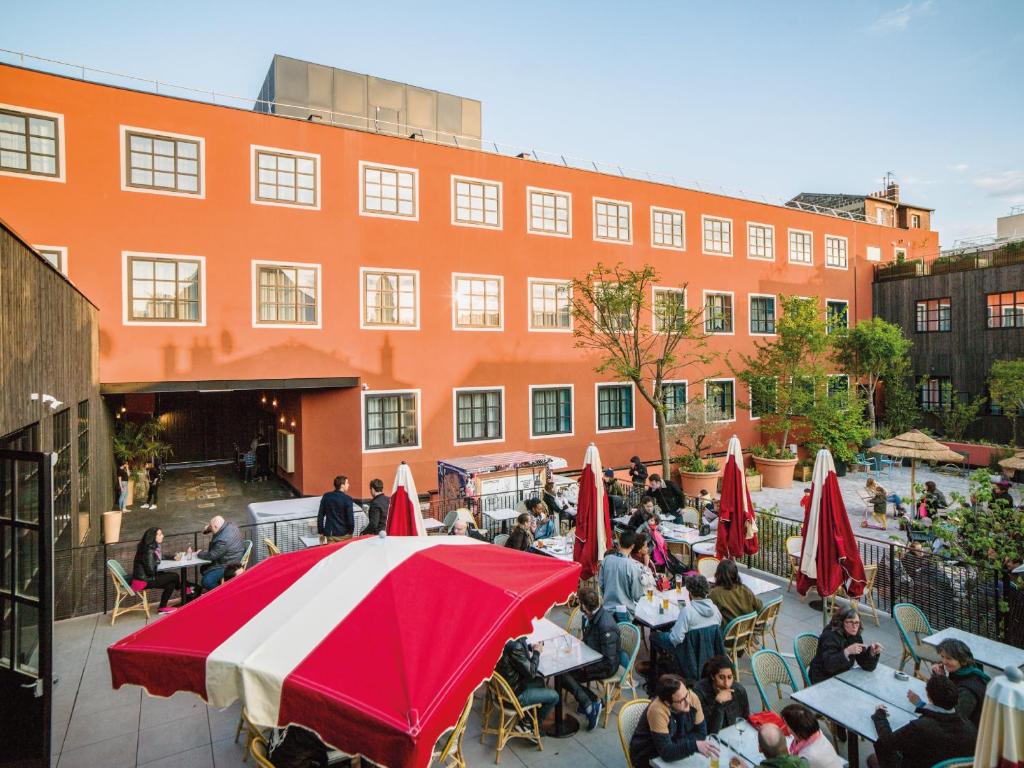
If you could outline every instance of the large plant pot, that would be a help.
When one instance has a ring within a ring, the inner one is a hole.
[[[788,488],[792,487],[794,476],[794,469],[797,463],[797,459],[773,459],[754,456],[753,460],[757,469],[761,473],[763,486],[767,488]]]
[[[754,475],[746,475],[745,478],[746,485],[749,492],[756,492],[762,490],[762,484],[763,476],[759,474]]]
[[[689,498],[694,498],[698,496],[701,490],[707,490],[710,495],[714,498],[717,488],[717,479],[720,473],[718,472],[692,472],[679,470],[678,474],[680,486],[685,496]]]
[[[118,510],[105,512],[102,514],[103,536],[104,543],[111,544],[118,543],[122,519],[122,512]]]

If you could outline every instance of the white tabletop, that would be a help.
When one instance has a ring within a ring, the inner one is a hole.
[[[444,527],[443,522],[432,518],[425,518],[423,519],[425,530],[430,531],[440,529]]]
[[[531,550],[547,556],[566,561],[572,561],[573,557],[573,543],[570,537],[562,537],[558,536],[535,541],[531,548]],[[541,546],[537,546],[540,542],[544,542]]]
[[[792,698],[874,743],[878,737],[874,723],[871,718],[879,704],[886,703],[874,696],[836,678],[832,678],[793,693]],[[892,730],[897,730],[916,718],[913,714],[888,703],[888,717]]]
[[[648,600],[646,595],[637,601],[635,609],[635,619],[640,622],[652,628],[659,628],[674,624],[680,613],[679,601],[685,603],[688,598],[685,588],[680,596],[673,589],[663,592],[655,593],[653,600]],[[669,599],[668,609],[662,611],[664,597]]]
[[[157,571],[166,571],[177,570],[211,563],[211,561],[199,558],[195,552],[191,558],[184,557],[180,560],[161,560],[158,565]]]
[[[868,672],[857,666],[837,676],[838,679],[887,703],[890,709],[897,707],[911,713],[916,710],[907,698],[907,692],[913,690],[923,701],[926,697],[925,682],[911,675],[908,680],[900,680],[895,677],[896,670],[886,665],[879,663],[874,671]]]
[[[321,544],[321,540],[319,536],[299,536],[299,539],[303,546],[307,548],[317,546]]]
[[[602,655],[547,619],[534,620],[535,631],[526,636],[527,643],[544,642],[544,647],[541,653],[538,671],[543,677],[551,677],[589,664],[602,659]]]
[[[716,556],[717,546],[717,542],[712,540],[708,540],[706,541],[698,542],[692,545],[692,549],[693,553],[699,556],[708,556],[712,557]]]
[[[758,766],[764,759],[758,750],[757,739],[757,730],[749,723],[743,733],[739,734],[735,726],[729,726],[712,737],[718,740],[720,746],[719,759],[719,768],[728,768],[730,760],[736,755],[745,761],[748,766]],[[657,768],[706,768],[711,765],[709,758],[703,757],[699,752],[677,761],[667,761],[657,757],[651,759],[651,765]]]
[[[520,513],[513,509],[498,509],[496,510],[489,510],[482,513],[485,516],[495,521],[504,521],[516,518]]]
[[[782,585],[771,582],[741,571],[739,574],[741,583],[749,588],[755,596],[763,594],[774,590],[781,589]],[[713,586],[715,582],[714,578],[708,579],[709,584]]]
[[[631,515],[623,515],[618,517],[613,518],[612,522],[619,525],[624,527],[628,525],[629,520],[631,519]]]
[[[699,529],[692,527],[667,522],[663,522],[659,525],[659,529],[667,542],[684,542],[692,545],[699,542],[710,541],[716,538],[717,534],[713,532],[703,535],[700,534]]]
[[[974,658],[986,665],[1001,670],[1008,666],[1024,666],[1024,650],[995,641],[955,628],[947,628],[924,638],[922,642],[935,646],[944,639],[957,639],[963,641],[970,649]]]

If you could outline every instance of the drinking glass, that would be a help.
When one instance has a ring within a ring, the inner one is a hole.
[[[743,717],[738,717],[735,722],[736,729],[738,734],[742,737],[746,730],[747,726],[747,722]]]
[[[675,586],[677,595],[681,595],[682,591],[683,583],[682,576],[678,574],[675,577]]]
[[[648,586],[646,589],[646,597],[649,602],[653,602],[654,596],[654,591],[653,587]]]
[[[669,602],[670,602],[668,597],[663,597],[662,602],[662,606],[663,610],[667,611],[669,608]]]

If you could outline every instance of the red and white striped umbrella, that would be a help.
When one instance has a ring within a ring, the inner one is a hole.
[[[734,435],[729,440],[725,467],[723,474],[720,507],[719,525],[717,530],[716,553],[719,558],[734,558],[757,553],[759,544],[757,536],[755,512],[745,480],[744,465],[741,446],[738,437]]]
[[[390,499],[386,529],[387,535],[398,536],[427,535],[419,506],[418,496],[412,474],[407,464],[403,461],[399,465]]]
[[[254,723],[264,726],[299,724],[317,733],[327,744],[392,768],[428,766],[433,745],[445,729],[453,725],[471,692],[492,673],[507,639],[531,632],[532,620],[567,598],[578,586],[579,566],[552,558],[542,558],[462,537],[362,537],[272,557],[168,616],[115,643],[108,650],[113,686],[140,685],[158,697],[189,690],[219,708],[241,699]]]
[[[613,541],[609,510],[609,499],[602,480],[602,464],[597,447],[592,442],[586,452],[579,485],[573,559],[582,566],[581,579],[592,578],[597,572],[606,551]]]

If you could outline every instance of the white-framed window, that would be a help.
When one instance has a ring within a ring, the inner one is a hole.
[[[848,374],[829,374],[827,378],[827,393],[830,398],[840,393],[848,394],[850,390],[850,383]]]
[[[918,214],[911,214],[911,228],[921,228],[921,216]]]
[[[14,105],[0,104],[0,174],[40,180],[65,182],[65,167],[64,116],[60,113],[48,112]]]
[[[566,280],[558,280],[539,278],[528,278],[529,330],[538,331],[571,332],[572,328],[571,301],[571,282]]]
[[[687,300],[686,291],[681,288],[667,288],[654,286],[652,290],[652,324],[654,333],[660,333],[673,330],[680,330],[689,319],[686,313],[686,304]]]
[[[188,255],[123,251],[122,256],[123,276],[122,289],[123,325],[172,326],[204,326],[206,322],[205,257]]]
[[[734,292],[704,290],[704,317],[705,333],[720,335],[734,335]]]
[[[205,141],[202,137],[131,126],[120,125],[121,156],[121,190],[127,191],[197,198],[205,198]]]
[[[849,327],[849,302],[845,300],[826,299],[826,323],[827,333],[831,334],[837,330]]]
[[[625,302],[632,299],[632,296],[618,296],[619,284],[610,282],[594,282],[594,297],[600,301],[594,307],[595,320],[612,332],[619,333],[630,332],[633,328],[633,315],[636,305],[624,306]],[[607,291],[607,299],[603,293]],[[624,293],[627,289],[622,289]]]
[[[789,263],[805,265],[813,265],[813,233],[809,231],[790,229],[788,231],[788,259]]]
[[[848,238],[840,236],[825,235],[825,263],[826,267],[843,269],[848,269]]]
[[[454,443],[459,444],[475,442],[504,442],[505,429],[504,387],[457,388],[453,390],[453,413]]]
[[[685,250],[685,211],[651,206],[651,247],[675,250]]]
[[[321,264],[253,260],[252,265],[253,297],[253,311],[252,324],[254,328],[321,328]]]
[[[881,225],[886,225],[887,221],[887,213],[885,209],[881,207],[876,207],[876,224]]]
[[[908,250],[904,247],[894,247],[894,260],[898,262],[902,260],[905,261],[908,255]]]
[[[634,394],[634,388],[632,383],[597,383],[595,387],[596,432],[630,431],[635,429]]]
[[[749,334],[757,336],[776,335],[776,297],[771,294],[749,294]]]
[[[453,330],[490,331],[499,331],[503,329],[503,280],[502,276],[453,273],[452,278]]]
[[[702,249],[704,254],[712,255],[733,256],[733,219],[702,215]]]
[[[728,422],[735,421],[735,380],[731,378],[711,379],[705,381],[705,404],[708,414],[708,418],[715,421]]]
[[[593,235],[595,240],[607,241],[628,244],[632,242],[631,210],[633,205],[628,202],[593,197],[594,229]]]
[[[877,262],[881,261],[881,248],[877,246],[866,246],[866,261]]]
[[[748,257],[753,259],[774,260],[774,226],[749,221],[747,227],[748,249]]]
[[[33,245],[33,248],[45,259],[59,271],[66,276],[67,274],[67,259],[68,249],[66,246],[44,245]]]
[[[405,451],[421,448],[421,389],[403,390],[361,391],[362,407],[362,447],[364,452],[375,451]]]
[[[527,233],[560,237],[572,237],[572,194],[567,192],[531,187],[527,187]]]
[[[452,175],[452,216],[451,221],[452,225],[494,229],[502,229],[502,182]]]
[[[420,274],[418,270],[410,270],[379,267],[360,267],[360,329],[419,330],[419,290]]]
[[[360,180],[359,188],[360,214],[366,216],[418,220],[418,169],[396,166],[363,161],[359,161]]]
[[[688,380],[683,380],[663,380],[662,401],[665,407],[666,424],[672,425],[685,423],[687,416],[688,394]],[[657,416],[654,412],[654,426],[657,427]]]
[[[251,200],[252,204],[289,207],[312,210],[320,210],[320,155],[279,148],[256,145],[251,145]]]
[[[573,436],[574,432],[573,419],[573,402],[574,386],[570,384],[547,384],[543,385],[529,385],[530,401],[529,405],[530,439]]]

